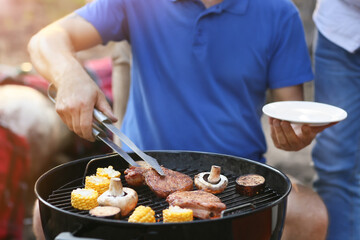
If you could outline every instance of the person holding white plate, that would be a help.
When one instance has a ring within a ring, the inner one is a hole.
[[[318,177],[314,183],[315,188],[326,204],[329,216],[328,240],[349,239],[360,239],[360,49],[360,0],[320,0],[313,17],[318,30],[318,34],[315,52],[315,100],[337,106],[347,111],[348,118],[318,135],[312,154],[314,164]]]

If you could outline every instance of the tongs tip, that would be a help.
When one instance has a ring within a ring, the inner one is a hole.
[[[155,169],[158,173],[160,176],[165,177],[165,173],[164,172],[161,168],[157,170]]]

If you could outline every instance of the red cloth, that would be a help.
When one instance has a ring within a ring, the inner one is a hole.
[[[0,126],[0,239],[22,239],[23,224],[23,220],[25,212],[25,205],[24,201],[25,195],[25,190],[24,188],[25,182],[29,168],[29,163],[30,159],[29,154],[29,146],[25,138],[18,136],[9,130]]]
[[[48,88],[49,84],[46,80],[39,75],[31,74],[26,74],[21,77],[22,83],[27,86],[32,87],[40,91],[41,92],[46,93]]]

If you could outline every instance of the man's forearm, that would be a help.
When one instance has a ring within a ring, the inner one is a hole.
[[[34,66],[40,74],[56,85],[60,82],[75,79],[89,79],[89,77],[83,68],[80,62],[75,58],[75,52],[93,47],[101,43],[102,40],[97,30],[87,21],[75,13],[73,13],[44,28],[31,39],[28,46],[29,53]]]
[[[76,14],[71,14],[46,27],[34,36],[29,43],[28,48],[32,62],[39,73],[49,81],[55,84],[57,89],[56,110],[64,122],[68,125],[69,129],[73,131],[80,136],[88,140],[94,140],[92,133],[93,110],[96,108],[115,121],[111,108],[104,95],[96,84],[90,77],[75,56],[75,52],[90,48],[103,42],[97,30],[91,24],[81,17]]]
[[[49,81],[54,83],[56,86],[62,81],[70,80],[70,75],[78,76],[86,73],[79,62],[76,58],[73,49],[71,41],[66,31],[55,25],[51,25],[33,36],[29,43],[28,48],[32,63],[37,71]]]
[[[270,91],[273,101],[300,101],[304,100],[303,86],[301,83],[300,85],[290,86],[291,87],[286,87],[275,89],[273,89]]]

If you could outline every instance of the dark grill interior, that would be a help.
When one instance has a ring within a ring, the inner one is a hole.
[[[236,214],[242,214],[253,211],[255,209],[274,202],[282,196],[274,190],[268,187],[266,187],[264,192],[252,197],[246,197],[236,193],[235,186],[235,180],[237,176],[224,172],[223,174],[228,177],[229,183],[225,191],[217,195],[221,200],[222,202],[226,204],[227,208],[223,213],[223,216],[226,216]],[[56,190],[55,190],[48,196],[47,202],[58,208],[74,213],[83,215],[90,216],[88,211],[77,210],[71,206],[71,192],[75,189],[84,187],[82,178],[79,178],[71,182],[70,182]],[[163,199],[158,198],[146,185],[135,189],[139,196],[138,205],[150,206],[155,212],[156,221],[162,221],[162,210],[168,208],[168,203]],[[193,178],[200,171],[189,169],[171,169],[173,170],[181,172]],[[124,187],[129,187],[124,178],[124,168],[121,172],[121,178]],[[117,221],[127,221],[129,218],[123,218]],[[194,221],[202,221],[199,219],[194,219]],[[193,189],[196,189],[195,185]]]

